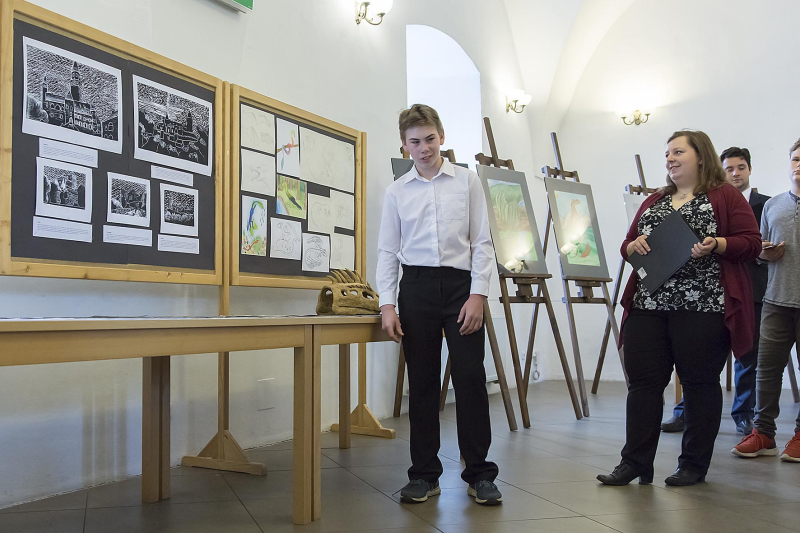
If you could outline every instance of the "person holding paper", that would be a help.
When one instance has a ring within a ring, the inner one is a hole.
[[[621,453],[623,461],[609,474],[596,477],[606,485],[625,485],[637,477],[642,484],[652,483],[653,465],[659,439],[664,390],[669,383],[673,366],[681,377],[684,388],[686,427],[677,469],[664,483],[674,486],[692,485],[705,480],[721,418],[722,398],[719,377],[731,348],[737,358],[752,348],[754,324],[751,282],[744,263],[756,258],[761,250],[761,237],[752,210],[740,192],[725,180],[725,173],[709,137],[701,131],[678,131],[669,138],[666,151],[667,185],[648,197],[640,208],[621,248],[622,257],[651,252],[646,238],[659,223],[675,210],[679,211],[700,239],[691,249],[691,259],[650,296],[634,272],[630,277],[621,300],[624,310],[621,341],[625,348],[625,368],[629,379],[626,425],[626,443]]]
[[[755,427],[750,434],[731,450],[733,454],[746,458],[751,458],[763,455],[774,456],[779,454],[775,439],[777,428],[775,421],[780,411],[779,403],[782,385],[783,371],[791,356],[791,349],[800,342],[800,238],[797,233],[800,222],[800,139],[790,148],[790,169],[791,189],[770,199],[764,207],[761,229],[763,236],[767,241],[760,257],[769,262],[769,277],[764,302],[757,371]],[[800,412],[795,423],[794,433],[781,454],[781,460],[800,463]]]

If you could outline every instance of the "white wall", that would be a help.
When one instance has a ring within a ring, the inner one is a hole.
[[[298,2],[258,1],[255,12],[243,16],[210,0],[34,0],[34,3],[221,78],[313,112],[368,133],[368,202],[367,225],[368,277],[374,280],[374,255],[383,191],[391,180],[389,161],[398,152],[397,115],[406,105],[405,25],[426,24],[447,33],[467,51],[481,74],[483,113],[491,118],[502,157],[514,157],[517,168],[533,175],[528,126],[521,116],[505,114],[504,97],[507,89],[523,84],[502,0],[406,0],[397,3],[381,26],[355,25],[352,0],[321,0]],[[0,492],[0,507],[140,473],[141,365],[140,360],[0,368],[0,448],[4,450]],[[215,288],[123,283],[4,278],[0,280],[0,316],[173,315],[215,315],[218,306]],[[290,438],[292,355],[290,350],[233,354],[231,366],[231,431],[245,448]],[[216,354],[172,358],[172,463],[177,463],[182,455],[197,453],[214,434],[216,422]],[[233,314],[313,314],[317,294],[310,291],[233,288],[231,297]],[[391,415],[397,352],[395,344],[371,345],[369,352],[369,405],[379,418]],[[323,352],[323,425],[335,422],[337,402],[335,349]],[[280,405],[271,411],[256,411],[256,379],[275,377]],[[435,67],[436,56],[419,58]]]

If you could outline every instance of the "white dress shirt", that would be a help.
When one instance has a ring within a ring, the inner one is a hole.
[[[444,160],[438,174],[429,181],[421,177],[415,167],[386,188],[378,244],[376,283],[381,306],[388,304],[396,305],[396,299],[400,264],[436,267],[445,266],[472,272],[471,293],[487,296],[494,254],[490,233],[485,195],[478,174]]]
[[[752,190],[752,188],[749,188],[742,192],[742,193],[745,198],[748,202],[749,203]]]

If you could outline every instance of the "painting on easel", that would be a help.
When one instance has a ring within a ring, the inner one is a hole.
[[[545,183],[548,193],[548,199],[554,223],[555,233],[563,275],[567,277],[596,278],[608,278],[608,272],[591,189],[590,185],[560,179],[546,178]]]
[[[498,268],[501,273],[508,275],[544,275],[548,274],[526,180],[524,173],[495,167],[478,165],[478,171],[486,197],[490,224]]]

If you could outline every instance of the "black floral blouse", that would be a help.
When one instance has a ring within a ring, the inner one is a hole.
[[[713,253],[699,258],[692,258],[661,287],[650,296],[639,279],[634,297],[634,307],[647,310],[676,310],[724,313],[724,290],[720,282],[721,271],[717,256]],[[705,237],[717,237],[717,226],[712,205],[706,194],[701,194],[680,207],[679,211],[701,242]],[[641,215],[638,224],[638,235],[649,235],[673,210],[671,198],[668,194],[657,201]]]

